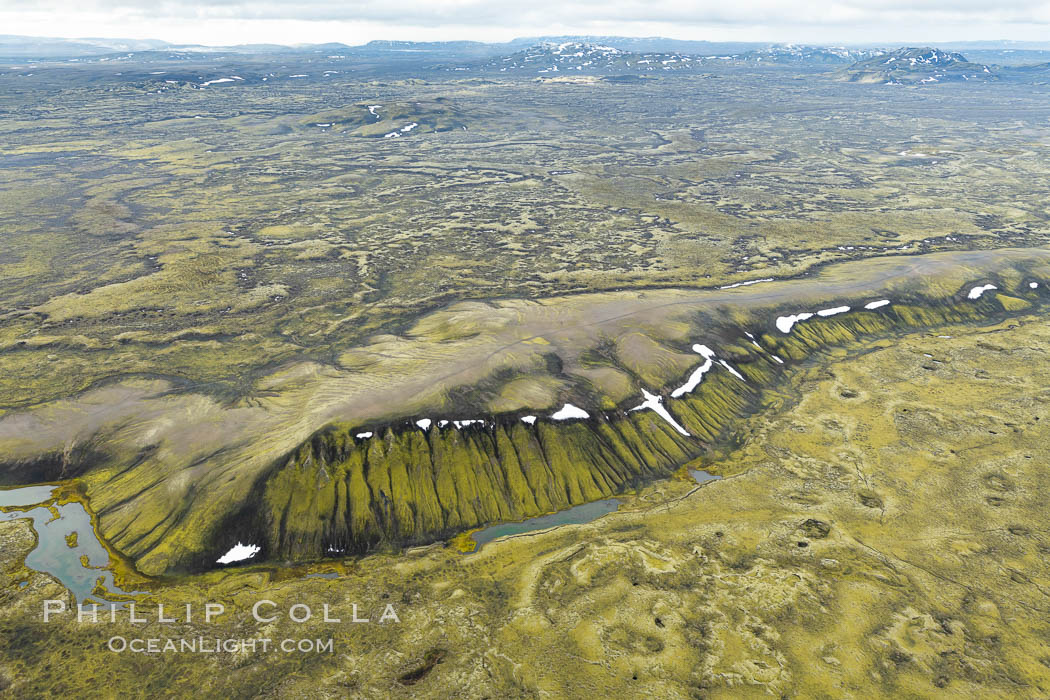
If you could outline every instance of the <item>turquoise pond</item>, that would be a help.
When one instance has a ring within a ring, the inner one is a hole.
[[[471,535],[472,540],[476,543],[475,552],[488,542],[503,537],[537,531],[568,524],[584,524],[617,510],[621,500],[613,498],[591,502],[553,513],[517,522],[499,523],[485,528]],[[699,485],[721,479],[721,477],[698,469],[693,469],[688,472]]]
[[[106,590],[118,595],[128,595],[116,586],[111,572],[103,569],[110,564],[108,553],[96,537],[89,514],[80,503],[72,503],[54,506],[60,516],[56,520],[48,506],[54,486],[31,486],[0,491],[0,507],[17,507],[21,510],[0,513],[0,520],[30,519],[38,540],[37,546],[26,556],[25,567],[52,575],[73,594],[78,604],[90,599],[100,602],[104,599],[91,594],[100,578]],[[66,538],[74,532],[78,533],[76,547],[69,547]],[[87,556],[87,568],[80,560]]]
[[[486,543],[498,538],[551,528],[562,525],[587,523],[616,510],[620,503],[619,499],[605,499],[584,504],[551,514],[540,516],[519,522],[501,523],[487,527],[471,535],[472,539],[478,544],[474,551],[478,551]]]

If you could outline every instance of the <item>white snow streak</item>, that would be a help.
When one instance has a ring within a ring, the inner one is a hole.
[[[639,405],[629,410],[636,411],[648,408],[656,412],[662,418],[672,426],[676,431],[685,436],[691,436],[681,425],[680,426],[662,404],[662,397],[652,394],[643,387],[642,391],[645,401]]]

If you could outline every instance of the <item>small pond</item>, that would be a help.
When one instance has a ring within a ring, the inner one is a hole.
[[[55,486],[31,486],[0,491],[0,507],[16,507],[22,510],[0,512],[0,520],[30,518],[39,543],[26,557],[25,567],[53,575],[73,594],[79,604],[90,598],[101,603],[101,598],[91,595],[97,581],[102,578],[104,589],[118,595],[128,595],[116,586],[112,572],[102,569],[110,564],[109,554],[96,537],[89,514],[80,502],[52,506],[59,516],[57,520],[49,506]]]
[[[718,480],[722,478],[721,476],[715,475],[700,469],[690,469],[689,473],[696,482],[701,485],[709,482]]]
[[[472,538],[477,544],[474,551],[478,551],[486,543],[498,538],[551,528],[562,525],[587,523],[616,510],[621,502],[614,498],[585,503],[568,509],[518,522],[501,523],[490,526],[472,534]]]

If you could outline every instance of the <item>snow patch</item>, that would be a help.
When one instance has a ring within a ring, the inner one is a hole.
[[[368,439],[372,437],[374,433],[370,431],[366,432],[356,433],[356,438],[361,439]]]
[[[695,344],[691,347],[693,351],[701,355],[706,359],[713,359],[715,356],[715,352],[705,345],[701,344]]]
[[[233,82],[237,80],[242,80],[244,79],[237,76],[216,79],[210,80],[200,84],[201,88],[214,84]]]
[[[534,415],[529,415],[521,417],[522,422],[531,425],[535,424],[537,417]]]
[[[655,395],[642,388],[642,392],[645,399],[643,403],[629,410],[636,411],[648,408],[656,412],[662,418],[672,426],[676,431],[685,436],[691,435],[679,424],[675,420],[663,405],[661,396]]]
[[[704,375],[710,370],[713,365],[713,361],[708,359],[702,365],[692,372],[686,383],[672,391],[671,398],[678,398],[683,395],[692,392],[701,382]]]
[[[425,431],[431,427],[432,423],[432,419],[421,419],[416,421],[416,425]]]
[[[865,304],[864,308],[868,310],[872,310],[880,308],[890,304],[890,300],[884,299],[871,302]]]
[[[732,374],[741,380],[746,382],[746,380],[738,371],[733,368],[724,360],[720,360],[719,363]]]
[[[841,306],[828,309],[820,310],[817,313],[818,316],[823,317],[828,317],[842,313],[850,311],[851,306]]]
[[[262,549],[256,545],[245,545],[239,542],[225,554],[216,560],[219,564],[226,564],[251,558]]]
[[[555,420],[564,420],[577,418],[584,419],[589,418],[589,414],[584,410],[569,403],[566,403],[560,410],[551,415],[551,418]]]
[[[705,358],[705,363],[693,371],[685,384],[672,391],[671,398],[678,398],[687,393],[691,393],[700,383],[705,373],[709,371],[713,365],[715,355],[714,351],[705,345],[699,344],[694,344],[691,349]]]
[[[998,289],[995,285],[989,284],[973,287],[969,292],[967,296],[968,299],[973,300],[980,298],[984,292]]]
[[[806,320],[813,317],[814,314],[806,312],[794,315],[780,316],[776,321],[776,326],[781,332],[786,334],[790,332],[792,328],[797,322]]]

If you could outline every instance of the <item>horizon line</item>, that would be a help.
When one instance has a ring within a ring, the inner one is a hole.
[[[792,46],[812,46],[817,47],[888,46],[910,47],[984,43],[989,44],[1024,44],[1045,46],[1050,51],[1050,39],[1044,41],[1000,38],[983,39],[924,40],[919,42],[895,40],[882,40],[839,42],[818,42],[750,39],[739,40],[684,39],[658,35],[603,34],[583,33],[521,35],[505,41],[483,41],[475,39],[457,38],[430,40],[419,40],[388,38],[376,38],[360,44],[350,44],[340,41],[305,42],[285,44],[267,41],[216,44],[210,43],[177,42],[150,36],[69,36],[14,34],[0,34],[0,38],[13,38],[78,42],[103,41],[135,41],[164,43],[169,48],[187,47],[226,48],[260,45],[294,49],[337,44],[353,49],[379,42],[417,44],[467,43],[490,46],[504,45],[530,40],[542,41],[553,38],[567,38],[578,39],[587,38],[622,39],[719,44],[762,44]]]

